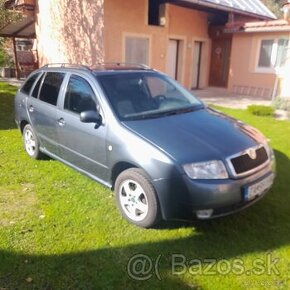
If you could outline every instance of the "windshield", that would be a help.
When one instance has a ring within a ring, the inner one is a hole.
[[[132,73],[123,73],[107,75],[102,75],[97,77],[99,82],[111,104],[115,112],[122,121],[129,120],[135,120],[149,118],[154,118],[166,116],[172,114],[179,114],[188,112],[196,109],[203,108],[203,104],[179,84],[164,75],[153,72],[134,72]]]

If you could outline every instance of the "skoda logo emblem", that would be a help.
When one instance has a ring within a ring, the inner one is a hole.
[[[247,152],[247,153],[252,160],[253,158],[253,160],[257,158],[256,150],[254,149],[249,149]]]

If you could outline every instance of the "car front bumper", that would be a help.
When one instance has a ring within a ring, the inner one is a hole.
[[[213,218],[222,216],[237,212],[253,204],[263,197],[272,185],[275,177],[275,160],[274,160],[262,169],[254,174],[244,178],[240,179],[212,180],[191,180],[185,175],[175,178],[157,180],[153,181],[154,186],[157,192],[163,219],[167,220],[172,219],[192,219],[197,217],[197,212],[204,210],[212,210],[212,215],[208,218]],[[255,184],[266,178],[272,179],[270,186],[258,196],[250,200],[245,197],[245,191],[250,185]]]

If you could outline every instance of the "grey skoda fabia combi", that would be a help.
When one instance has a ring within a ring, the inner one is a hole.
[[[275,175],[275,160],[274,155],[265,138],[258,130],[206,106],[175,81],[161,73],[142,66],[114,64],[91,69],[83,66],[65,65],[48,65],[33,72],[17,93],[15,100],[15,116],[16,122],[22,133],[25,150],[30,157],[37,159],[47,155],[62,162],[114,190],[118,207],[127,220],[141,227],[151,227],[162,219],[207,219],[221,216],[238,211],[258,201],[272,186]]]

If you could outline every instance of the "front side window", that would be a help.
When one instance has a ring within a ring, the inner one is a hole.
[[[29,95],[31,89],[34,83],[38,77],[40,73],[36,73],[32,75],[25,83],[22,87],[21,90],[22,93]]]
[[[39,99],[43,101],[52,105],[56,105],[60,89],[61,86],[65,75],[64,73],[52,72],[48,72],[45,77],[41,90],[39,94]]]
[[[266,39],[261,41],[261,43],[259,55],[258,68],[270,69],[276,67],[280,67],[284,65],[286,63],[288,46],[289,43],[288,39]]]
[[[93,91],[91,87],[87,81],[81,77],[77,76],[72,76],[69,81],[66,92],[64,105],[64,109],[75,113],[80,114],[81,112],[93,110],[96,111],[97,109],[94,92]]]
[[[166,116],[172,114],[186,113],[195,109],[202,108],[203,104],[190,93],[177,83],[164,75],[152,72],[135,72],[133,73],[127,73],[108,75],[103,75],[97,77],[102,88],[105,94],[112,106],[115,112],[121,120],[133,120],[149,118],[156,118]]]

